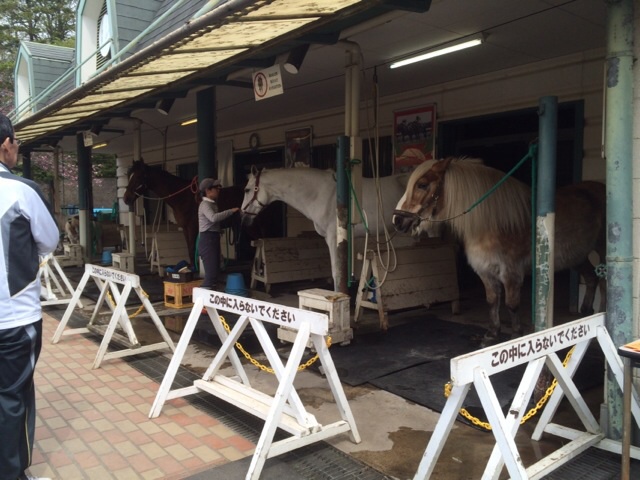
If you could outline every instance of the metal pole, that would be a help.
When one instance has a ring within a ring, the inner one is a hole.
[[[79,228],[80,244],[83,248],[84,260],[89,262],[92,257],[91,226],[90,223],[90,215],[92,191],[91,178],[91,147],[85,147],[82,131],[76,135],[77,145],[78,177],[78,195],[79,217]]]
[[[539,117],[538,179],[537,186],[536,209],[535,280],[536,284],[535,293],[535,331],[537,332],[553,326],[554,280],[555,204],[556,174],[557,116],[558,97],[549,96],[540,99],[538,112]]]
[[[624,345],[632,339],[632,282],[633,278],[632,217],[632,162],[633,110],[633,0],[608,0],[607,5],[607,40],[605,102],[605,146],[607,190],[607,304],[606,327],[615,345]],[[607,438],[621,440],[623,431],[623,409],[621,392],[613,375],[607,370]]]
[[[333,286],[335,291],[348,294],[347,279],[348,231],[348,214],[349,192],[349,184],[346,171],[350,140],[347,135],[338,137],[337,144],[337,158],[336,163],[337,197],[336,212],[337,232],[336,239],[337,239],[335,264],[336,276],[336,284]]]
[[[216,139],[216,92],[215,87],[211,87],[196,93],[197,121],[198,171],[198,176],[200,180],[206,178],[217,178]]]

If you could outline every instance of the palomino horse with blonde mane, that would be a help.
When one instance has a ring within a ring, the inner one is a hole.
[[[503,287],[506,305],[510,314],[514,338],[522,334],[522,327],[518,314],[524,277],[531,269],[531,202],[530,187],[515,179],[509,178],[484,200],[471,210],[467,210],[505,176],[502,172],[484,165],[479,159],[448,158],[440,161],[430,160],[420,165],[411,176],[404,194],[398,203],[392,220],[398,231],[410,231],[415,235],[443,222],[447,223],[464,246],[469,264],[482,280],[490,310],[490,326],[482,344],[496,343],[500,330],[499,312]],[[601,261],[605,260],[606,197],[603,183],[589,181],[560,188],[556,191],[555,250],[555,270],[574,268],[585,278],[586,291],[580,310],[583,315],[593,313],[593,303],[599,280],[588,257],[591,251],[597,251]]]
[[[283,168],[258,171],[254,166],[248,178],[242,204],[243,224],[250,224],[258,213],[273,201],[281,201],[296,209],[313,222],[316,232],[324,238],[329,248],[334,284],[336,285],[337,230],[336,199],[337,184],[334,171],[311,168]],[[391,220],[396,200],[404,191],[409,175],[403,174],[376,179],[362,178],[363,199],[361,207],[367,218],[369,232],[381,232],[384,228],[393,229]],[[364,227],[360,224],[354,230],[354,237],[365,236]]]

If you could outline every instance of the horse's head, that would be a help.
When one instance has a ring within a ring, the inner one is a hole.
[[[140,195],[145,195],[147,188],[147,176],[146,172],[147,168],[143,160],[138,160],[133,162],[132,166],[128,169],[128,175],[129,181],[123,197],[124,202],[128,205],[131,206]]]
[[[439,160],[441,161],[429,160],[419,165],[409,179],[406,190],[396,207],[392,220],[394,226],[397,230],[405,233],[410,231],[414,236],[426,231],[430,236],[436,235],[439,230],[439,223],[434,223],[429,220],[438,220],[438,214],[442,209],[445,173],[452,159]]]
[[[260,171],[254,166],[252,166],[252,170],[248,177],[248,181],[245,187],[241,211],[242,214],[243,224],[250,225],[258,214],[270,203],[268,192],[263,188],[261,188],[261,179],[265,169]]]

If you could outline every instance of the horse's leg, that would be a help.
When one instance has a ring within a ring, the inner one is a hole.
[[[521,294],[523,283],[523,275],[514,274],[504,279],[505,300],[505,304],[509,312],[512,328],[512,338],[517,338],[523,335],[523,329],[519,314],[519,309],[521,301]]]
[[[606,311],[607,299],[607,283],[606,278],[599,278],[600,294],[601,300],[599,312],[604,312]]]
[[[594,303],[596,290],[599,283],[599,279],[595,272],[594,266],[592,264],[589,259],[585,259],[585,261],[576,268],[578,272],[583,278],[585,282],[585,294],[579,310],[582,315],[590,315],[594,313]]]
[[[329,249],[334,289],[335,291],[338,287],[337,270],[337,256],[336,235],[335,230],[331,230],[326,233],[325,240]]]
[[[479,275],[485,288],[486,300],[489,306],[489,314],[490,322],[489,327],[481,343],[482,348],[496,343],[500,332],[500,322],[499,313],[501,300],[502,286],[498,278],[493,275],[484,273],[485,274]]]
[[[188,248],[188,253],[189,257],[188,262],[189,265],[195,265],[195,238],[192,238],[193,232],[188,228],[184,228],[183,232]]]

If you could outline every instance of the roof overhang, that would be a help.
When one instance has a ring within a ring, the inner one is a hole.
[[[241,67],[266,61],[276,46],[293,42],[334,42],[338,40],[339,30],[395,9],[425,11],[429,9],[430,0],[294,0],[230,0],[106,70],[32,115],[15,123],[16,134],[32,148],[45,144],[55,144],[61,138],[89,128],[94,123],[107,121],[110,116],[122,116],[124,111],[133,109],[139,103],[172,90],[186,90],[198,85],[216,85],[216,79]]]

